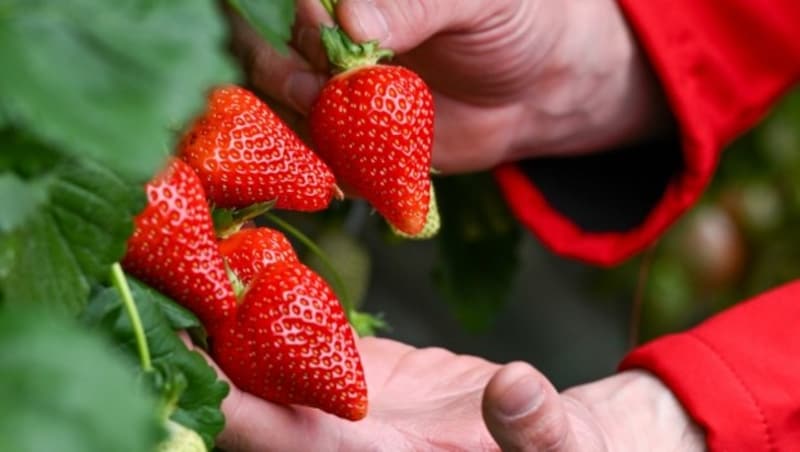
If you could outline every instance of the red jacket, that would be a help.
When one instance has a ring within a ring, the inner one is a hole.
[[[648,246],[699,198],[713,174],[724,145],[759,121],[780,95],[800,79],[800,0],[618,0],[661,82],[681,132],[680,143],[654,143],[653,153],[625,153],[568,159],[549,159],[503,166],[496,170],[496,177],[515,215],[552,250],[566,256],[601,265],[614,265]],[[644,368],[658,375],[680,399],[693,418],[705,429],[709,448],[714,451],[800,451],[800,282],[783,286],[737,306],[684,333],[660,338],[633,351],[622,361],[621,368]],[[586,221],[575,206],[606,209],[612,219],[598,225]],[[626,159],[638,160],[634,165],[619,164]],[[557,191],[546,187],[561,183]]]

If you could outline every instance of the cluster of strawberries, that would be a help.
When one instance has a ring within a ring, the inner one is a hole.
[[[433,117],[432,98],[426,86],[413,72],[394,66],[375,65],[335,76],[323,90],[309,117],[316,154],[253,93],[237,86],[220,86],[210,94],[206,111],[193,124],[179,144],[177,156],[146,186],[148,205],[135,219],[135,228],[122,263],[126,271],[176,300],[196,314],[208,331],[212,355],[236,386],[272,402],[313,406],[349,420],[362,419],[367,413],[367,390],[361,361],[343,308],[328,284],[300,261],[286,238],[277,231],[262,227],[246,227],[220,238],[213,226],[211,207],[239,209],[271,201],[275,208],[310,212],[325,209],[335,196],[342,196],[336,180],[369,201],[396,231],[411,237],[428,236],[435,213],[430,176]]]

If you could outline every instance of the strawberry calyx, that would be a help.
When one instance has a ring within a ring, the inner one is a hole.
[[[359,337],[368,337],[375,336],[378,332],[390,330],[390,326],[383,318],[382,314],[373,315],[371,314],[355,310],[354,310],[349,313],[349,322]]]
[[[321,38],[329,61],[334,68],[336,72],[343,72],[362,67],[375,65],[384,58],[388,59],[393,56],[393,52],[388,49],[381,48],[378,41],[369,41],[362,43],[355,43],[339,26],[321,26]]]
[[[360,43],[354,42],[338,24],[331,27],[322,25],[321,30],[321,39],[330,63],[334,68],[334,72],[343,72],[362,67],[375,65],[384,58],[389,59],[393,57],[393,51],[381,48],[377,40]],[[319,0],[330,16],[336,21],[335,7],[339,0]]]
[[[247,291],[248,287],[238,276],[230,267],[226,261],[225,263],[225,270],[233,288],[234,294],[236,298],[237,305],[241,304]]]

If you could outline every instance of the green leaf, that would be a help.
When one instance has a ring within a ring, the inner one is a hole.
[[[12,172],[24,179],[32,179],[45,176],[63,161],[59,153],[27,134],[17,129],[8,128],[0,130],[0,172]]]
[[[434,281],[441,294],[452,307],[456,316],[466,328],[472,331],[480,331],[489,327],[509,295],[512,283],[518,267],[518,250],[522,235],[518,223],[514,220],[491,177],[487,174],[452,176],[437,180],[437,190],[443,226],[438,238],[439,259],[434,269]]]
[[[0,211],[2,215],[0,219],[0,233],[10,232],[25,222],[47,199],[47,181],[40,179],[28,182],[21,179],[14,173],[0,173]]]
[[[90,0],[0,0],[0,100],[0,116],[57,148],[75,156],[88,157],[105,163],[122,174],[144,182],[162,163],[173,138],[170,128],[180,127],[201,108],[206,90],[210,85],[230,80],[233,70],[224,50],[226,35],[217,4],[211,0],[174,0],[170,1],[124,0],[109,2]]]
[[[47,199],[49,180],[48,174],[60,161],[59,155],[35,140],[17,131],[10,129],[0,129],[0,213],[0,234],[10,232],[25,222]]]
[[[133,191],[130,185],[106,168],[87,161],[80,164],[73,161],[63,163],[53,170],[48,186],[48,199],[35,214],[28,216],[28,220],[3,240],[12,256],[7,274],[0,274],[0,286],[7,300],[45,305],[51,310],[74,314],[80,311],[87,301],[90,287],[95,283],[106,279],[111,265],[123,256],[127,239],[132,232],[132,215],[142,208],[142,189]]]
[[[137,281],[129,278],[132,293],[144,327],[154,367],[168,375],[155,379],[160,393],[168,398],[173,389],[165,386],[176,379],[169,373],[181,373],[187,385],[178,399],[172,419],[199,433],[209,448],[213,447],[214,439],[224,426],[224,417],[220,409],[221,403],[228,392],[227,384],[219,380],[215,372],[200,354],[189,350],[173,329],[162,309],[164,302],[162,295],[154,296],[156,292]],[[82,317],[86,323],[108,332],[130,358],[132,362],[138,362],[138,354],[131,324],[123,308],[117,291],[112,288],[104,288],[94,296]]]
[[[139,452],[152,450],[165,434],[156,415],[157,403],[134,378],[127,365],[101,339],[78,328],[70,321],[50,317],[43,311],[0,310],[0,435],[3,450],[13,451],[70,452],[102,451]]]
[[[206,331],[197,317],[190,311],[159,292],[137,281],[137,285],[143,290],[147,291],[149,296],[158,304],[173,330],[187,330],[194,343],[198,344],[204,348],[208,348],[208,339]]]
[[[140,282],[129,277],[132,282],[135,293],[142,291],[144,295],[156,303],[159,307],[173,330],[180,330],[192,328],[198,328],[202,326],[198,318],[190,311],[154,289],[151,288]]]
[[[286,43],[290,40],[292,27],[295,17],[295,0],[272,0],[268,1],[254,0],[228,0],[228,2],[242,17],[246,19],[255,30],[275,48],[283,52],[287,51]]]

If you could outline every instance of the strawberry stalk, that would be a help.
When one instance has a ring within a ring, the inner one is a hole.
[[[122,303],[126,310],[131,322],[142,368],[145,372],[149,372],[153,370],[149,348],[143,326],[130,289],[127,280],[120,264],[115,262],[112,266],[111,277],[111,281],[121,297]]]
[[[335,6],[337,2],[337,0],[321,0],[322,5],[331,16],[331,17],[335,18]]]
[[[258,203],[240,209],[225,209],[215,208],[212,212],[212,218],[217,236],[223,239],[231,235],[240,230],[245,223],[258,217],[269,211],[275,206],[276,202],[274,200],[266,202]]]
[[[300,231],[274,214],[266,212],[264,216],[292,236],[302,243],[315,255],[319,258],[321,263],[328,269],[333,279],[333,283],[337,288],[340,295],[340,300],[348,320],[350,320],[353,312],[355,312],[355,308],[353,303],[349,296],[346,286],[335,267],[328,257],[326,253],[321,249],[308,237]]]

